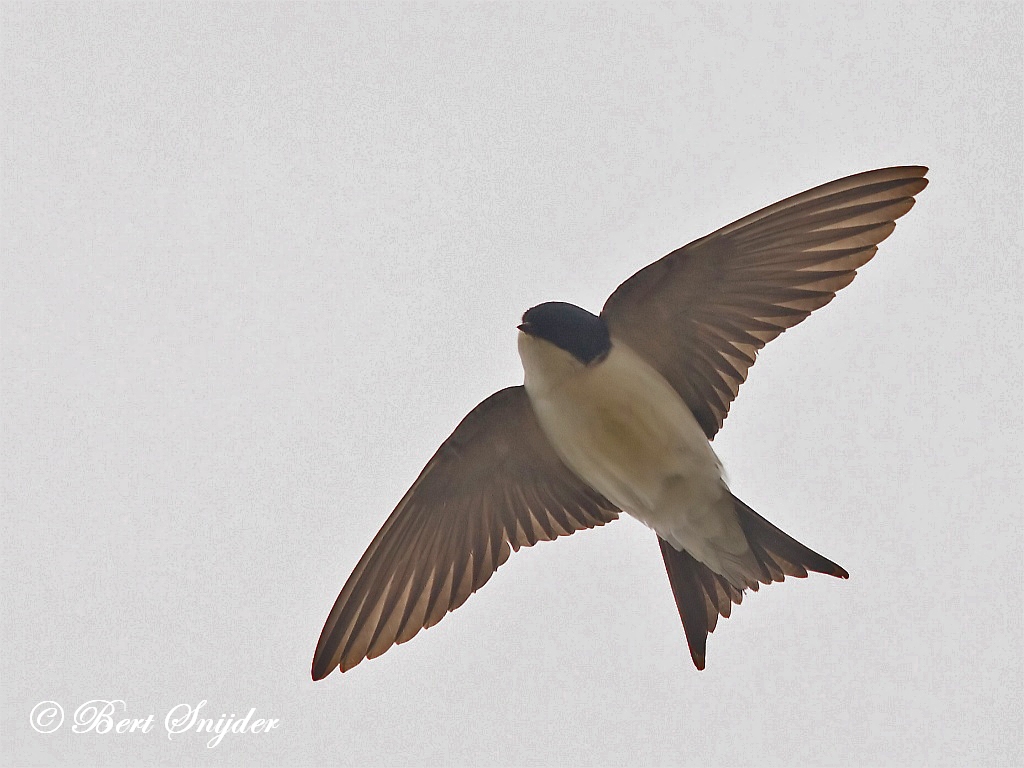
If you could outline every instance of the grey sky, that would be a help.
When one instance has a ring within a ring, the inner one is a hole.
[[[2,9],[3,712],[2,757],[12,765],[172,765],[1017,764],[1022,761],[1021,414],[1022,8],[1020,4],[785,6],[432,5],[4,5]],[[849,569],[849,583],[814,575],[751,594],[709,639],[707,671],[694,671],[654,535],[630,519],[518,553],[460,610],[385,656],[313,685],[308,669],[323,620],[358,557],[431,454],[470,408],[496,389],[522,381],[514,330],[523,309],[556,298],[596,311],[621,280],[667,252],[764,205],[843,175],[892,164],[928,164],[932,183],[858,278],[834,303],[766,347],[715,443],[737,495],[793,536]],[[154,714],[158,725],[146,734],[35,733],[28,714],[43,699],[73,710],[90,699],[124,699],[128,718]],[[230,734],[214,750],[196,733],[167,738],[162,718],[174,705],[207,700],[207,716],[249,711],[282,721],[270,734]]]

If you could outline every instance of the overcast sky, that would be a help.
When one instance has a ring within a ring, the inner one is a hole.
[[[3,544],[2,763],[22,765],[796,765],[1018,764],[1023,760],[1021,563],[1022,429],[1022,5],[1013,3],[804,6],[458,6],[3,5],[2,286]],[[654,535],[631,518],[518,553],[460,610],[385,656],[313,684],[308,670],[324,619],[360,554],[437,446],[480,399],[523,378],[514,342],[520,313],[543,300],[568,300],[596,312],[618,283],[667,252],[764,205],[837,177],[890,164],[928,164],[932,183],[856,281],[824,310],[766,347],[715,443],[736,494],[793,536],[850,570],[849,582],[814,575],[752,593],[709,638],[707,671],[694,670]],[[167,737],[163,718],[173,707],[206,701],[201,717],[248,713],[281,721],[270,733]],[[150,733],[73,733],[74,711],[90,699],[124,700],[117,717],[155,718]],[[29,716],[41,701],[59,703],[68,718],[53,734],[37,733]]]

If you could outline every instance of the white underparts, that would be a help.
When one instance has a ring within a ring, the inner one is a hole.
[[[667,381],[624,343],[613,339],[611,352],[602,360],[588,366],[547,341],[520,332],[518,345],[524,368],[526,390],[544,433],[566,465],[595,490],[658,533],[676,549],[683,550],[742,588],[744,574],[758,573],[756,562],[739,525],[720,462],[692,413]]]

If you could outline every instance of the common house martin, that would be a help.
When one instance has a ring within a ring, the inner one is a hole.
[[[337,667],[344,671],[409,639],[464,603],[516,549],[614,521],[624,511],[655,531],[694,665],[704,669],[707,636],[749,589],[813,571],[845,579],[849,573],[772,525],[731,493],[711,444],[761,347],[832,300],[870,259],[927,184],[925,166],[882,168],[833,181],[766,207],[666,255],[633,275],[612,293],[598,316],[571,304],[550,301],[527,310],[519,326],[518,345],[525,383],[496,392],[471,411],[433,456],[360,558],[327,618],[312,663],[312,679],[320,680]]]

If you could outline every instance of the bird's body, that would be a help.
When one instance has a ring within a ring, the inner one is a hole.
[[[634,274],[611,294],[599,316],[567,303],[545,301],[524,313],[518,341],[525,384],[500,390],[473,409],[437,451],[370,544],[341,591],[320,635],[311,671],[315,680],[375,657],[436,623],[482,586],[515,549],[614,521],[623,510],[655,531],[694,665],[704,669],[707,636],[748,590],[814,571],[846,579],[847,571],[772,525],[731,493],[711,444],[760,349],[832,299],[872,257],[927,184],[924,166],[882,168],[828,183],[761,209],[671,253]]]
[[[522,331],[517,342],[525,373],[525,388],[538,421],[557,454],[574,473],[624,511],[644,523],[676,549],[686,551],[739,588],[745,586],[745,576],[756,576],[756,563],[735,514],[720,462],[690,410],[666,380],[623,342],[612,338],[610,350],[598,361],[586,365],[554,345]]]

